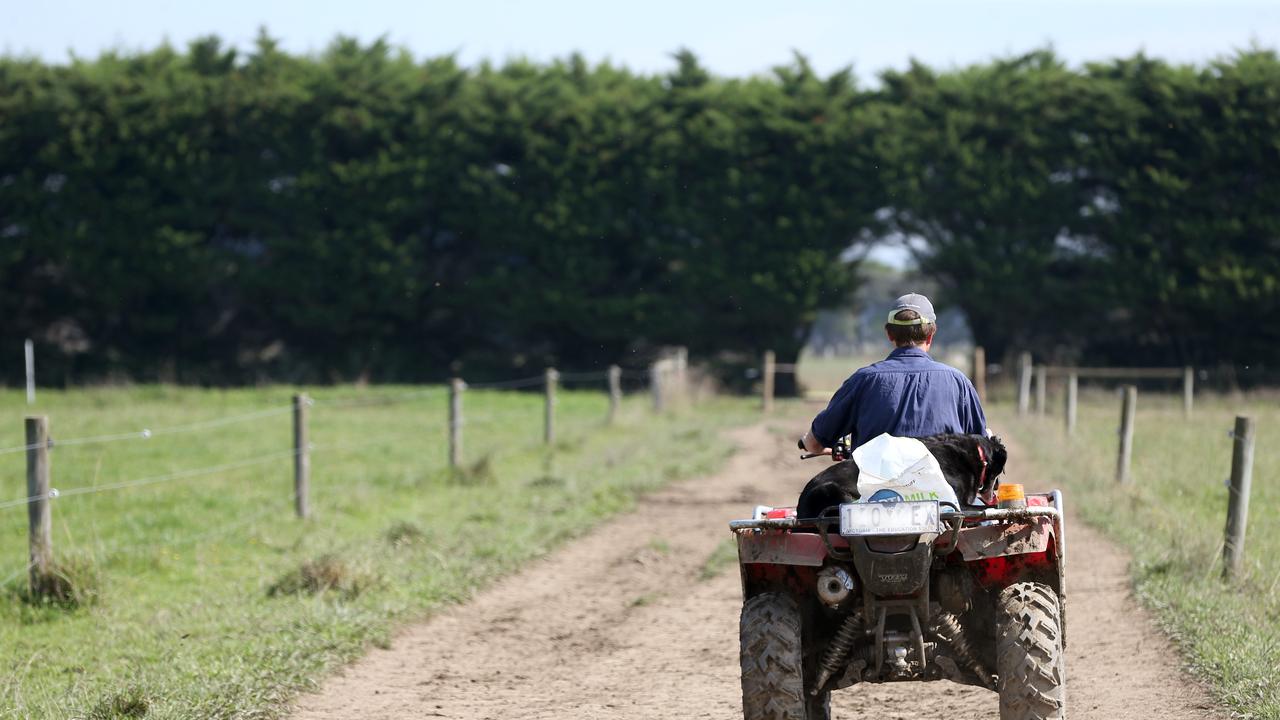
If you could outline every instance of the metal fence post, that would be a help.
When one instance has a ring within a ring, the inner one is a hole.
[[[1229,580],[1238,575],[1243,562],[1255,440],[1255,426],[1252,417],[1237,416],[1235,420],[1231,474],[1229,484],[1230,490],[1224,544],[1224,561],[1223,578]]]
[[[774,351],[770,350],[764,352],[763,360],[762,379],[762,410],[767,413],[771,411],[773,407],[775,382],[776,358]]]
[[[555,415],[554,411],[556,390],[559,373],[553,368],[547,368],[545,372],[545,403],[544,426],[544,441],[548,446],[555,443]]]
[[[298,518],[306,519],[309,515],[310,447],[308,438],[307,409],[311,402],[306,393],[293,395],[294,478],[295,509]]]
[[[26,387],[26,396],[28,405],[34,404],[36,399],[35,388],[34,349],[32,340],[28,339],[24,341],[24,347]]]
[[[461,466],[463,446],[463,393],[466,386],[464,380],[455,377],[450,380],[449,391],[449,411],[448,415],[449,429],[448,462],[451,469]]]
[[[1018,415],[1024,416],[1029,413],[1030,403],[1030,394],[1032,375],[1032,357],[1030,352],[1022,352],[1019,358],[1018,409]]]
[[[1117,482],[1122,483],[1127,483],[1131,480],[1130,471],[1135,415],[1136,411],[1137,393],[1137,386],[1129,385],[1124,387],[1122,409],[1120,435],[1120,443],[1117,470]]]
[[[621,368],[616,365],[610,365],[607,373],[608,383],[609,405],[607,417],[607,423],[611,425],[615,423],[621,402]]]
[[[53,557],[50,491],[49,437],[47,416],[27,416],[25,420],[29,533],[29,581],[31,594],[38,597],[47,594],[50,579],[53,574]]]

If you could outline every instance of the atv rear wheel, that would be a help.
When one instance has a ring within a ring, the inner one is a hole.
[[[1065,716],[1065,671],[1060,608],[1056,592],[1045,584],[1024,581],[1005,588],[999,595],[997,611],[998,632],[997,641],[997,665],[1001,720],[1062,720]]]
[[[801,612],[794,599],[782,593],[763,593],[747,600],[743,606],[740,622],[740,657],[744,720],[829,720],[829,693],[825,692],[811,697],[804,688],[803,635]]]

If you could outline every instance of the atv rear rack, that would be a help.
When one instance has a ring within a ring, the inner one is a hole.
[[[1023,520],[1038,517],[1048,517],[1053,518],[1055,529],[1060,529],[1062,514],[1062,501],[1060,492],[1056,490],[1051,493],[1053,506],[1041,506],[1013,509],[988,508],[980,510],[950,511],[940,513],[939,519],[949,525],[957,520],[962,524],[970,524],[988,521]],[[838,517],[805,518],[782,518],[742,520],[730,521],[729,526],[732,531],[737,532],[748,530],[789,530],[802,528],[823,529],[832,524],[840,522]]]

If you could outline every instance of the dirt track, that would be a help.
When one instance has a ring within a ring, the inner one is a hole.
[[[816,466],[799,462],[783,437],[762,425],[737,431],[731,437],[744,448],[719,474],[678,484],[643,501],[635,512],[608,523],[462,605],[403,632],[388,650],[377,650],[325,684],[320,693],[300,699],[295,717],[301,720],[360,718],[558,719],[741,718],[737,666],[738,577],[732,566],[709,580],[699,578],[706,559],[728,535],[726,521],[746,514],[755,503],[790,504]],[[1069,528],[1069,716],[1107,720],[1134,718],[1220,718],[1204,691],[1179,672],[1175,654],[1129,597],[1125,555],[1077,521]],[[833,716],[915,720],[929,718],[990,718],[998,715],[995,695],[985,690],[938,682],[860,687],[833,693]],[[1008,477],[1039,487],[1019,469],[1015,448]]]

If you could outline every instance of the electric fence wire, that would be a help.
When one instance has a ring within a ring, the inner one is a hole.
[[[210,475],[265,463],[299,454],[298,450],[291,449],[217,465],[102,485],[74,488],[63,491],[51,489],[49,493],[0,503],[0,509],[28,505],[39,500],[88,494],[157,484]],[[200,431],[292,412],[292,406],[279,406],[226,417],[138,431],[49,441],[49,447],[57,447],[107,443]],[[319,400],[321,407],[335,408],[390,404],[416,398],[445,394],[447,388],[433,387],[386,397],[369,397],[353,396]],[[274,513],[282,512],[280,508],[270,507],[237,522],[161,545],[174,547],[229,534]],[[513,389],[531,387],[545,383],[545,375],[468,385],[472,389]],[[559,379],[569,381],[607,380],[608,371],[560,372]],[[95,551],[96,555],[130,552],[144,547],[155,548],[156,542],[109,546]],[[338,446],[309,446],[306,451],[345,452],[386,443],[357,443]],[[620,377],[647,381],[651,379],[651,373],[641,370],[623,370]],[[23,452],[38,448],[39,443],[0,448],[0,455]],[[33,561],[0,581],[0,587],[5,586],[34,567]]]
[[[194,542],[205,541],[222,537],[253,524],[270,515],[288,512],[288,505],[271,506],[229,524],[219,524],[214,528],[204,532],[187,535],[168,541],[158,542],[154,541],[111,545],[95,549],[93,553],[96,558],[125,554],[133,554],[142,549],[155,549],[160,547],[173,548],[190,544]]]
[[[483,383],[467,383],[468,389],[511,389],[536,386],[545,383],[545,376],[540,375],[531,377],[512,380]]]
[[[48,444],[49,448],[94,444],[102,444],[126,440],[148,439],[155,436],[185,433],[209,429],[291,412],[291,406],[269,408],[227,417],[216,418],[209,420],[152,429],[145,428],[138,431],[91,436],[61,440],[51,437]],[[0,448],[0,455],[28,451],[40,447],[39,443],[4,448]]]
[[[26,505],[40,500],[97,493],[107,491],[157,484],[218,473],[266,463],[275,460],[296,455],[298,451],[290,449],[214,466],[177,471],[173,473],[105,484],[73,488],[66,490],[51,489],[49,493],[0,503],[0,509]]]
[[[607,379],[609,372],[605,371],[569,372],[563,372],[558,375],[561,380],[576,381],[601,380]]]
[[[30,504],[39,500],[87,494],[154,484],[207,475],[259,464],[284,457],[296,455],[299,451],[291,449],[224,464],[102,485],[74,488],[63,491],[53,489],[47,494],[0,502],[0,510]],[[50,441],[50,447],[68,446],[110,442],[133,439],[146,439],[154,436],[193,432],[292,412],[292,406],[279,406],[227,417],[131,432]],[[356,398],[320,401],[322,407],[348,407],[442,394],[446,388],[434,387],[383,398]],[[474,389],[509,389],[531,387],[546,382],[542,375],[503,381],[467,385]],[[607,377],[607,371],[564,373],[561,378],[573,380],[600,379]],[[307,450],[345,451],[376,444],[367,443],[318,449],[313,443]],[[38,448],[39,443],[0,449],[0,455]],[[623,377],[648,379],[649,373],[642,371],[623,371]]]

